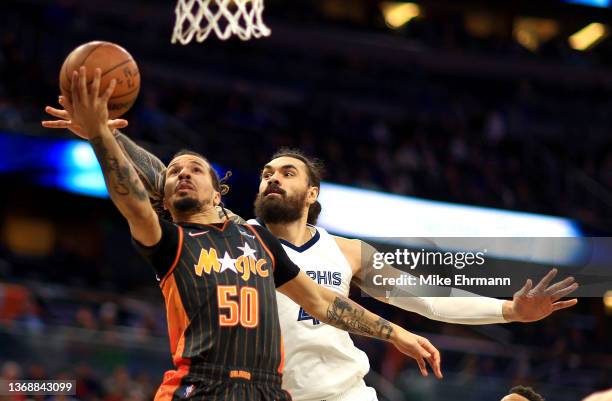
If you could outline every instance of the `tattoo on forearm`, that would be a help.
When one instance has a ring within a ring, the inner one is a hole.
[[[381,317],[375,320],[367,316],[365,309],[346,298],[337,296],[329,306],[327,312],[328,324],[352,333],[382,339],[390,339],[393,330],[391,323]]]
[[[102,137],[92,138],[90,142],[99,161],[106,179],[109,192],[123,196],[133,195],[136,199],[141,200],[147,199],[147,194],[140,180],[132,168],[128,165],[122,165],[117,158],[110,156]]]
[[[157,157],[140,146],[116,129],[114,135],[124,154],[128,159],[136,171],[151,198],[156,199],[161,199],[163,191],[162,184],[163,180],[162,178],[166,167]]]

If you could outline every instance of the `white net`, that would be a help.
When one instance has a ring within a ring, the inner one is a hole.
[[[213,31],[220,39],[225,40],[234,35],[244,40],[270,35],[270,29],[265,26],[262,17],[264,6],[263,0],[178,0],[175,11],[176,19],[172,39],[172,43],[178,42],[184,45],[192,41],[195,36],[196,42],[203,42]]]

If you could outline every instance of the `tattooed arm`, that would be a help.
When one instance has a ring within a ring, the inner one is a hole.
[[[113,134],[123,153],[129,162],[134,168],[142,182],[152,202],[153,206],[158,213],[162,213],[163,209],[162,203],[163,199],[163,179],[166,167],[159,158],[136,143],[127,136],[117,129],[113,129]],[[246,224],[246,221],[240,216],[225,208],[228,218],[238,224]],[[220,206],[216,206],[219,218],[225,219],[225,214]]]
[[[302,271],[296,277],[276,289],[303,307],[306,312],[321,321],[342,330],[355,334],[391,342],[401,352],[415,359],[423,375],[427,376],[425,360],[427,360],[438,378],[442,377],[440,369],[440,355],[437,349],[425,338],[411,333],[371,312],[344,296],[317,284]]]
[[[81,67],[79,73],[74,72],[72,79],[72,99],[73,119],[88,134],[87,138],[90,142],[103,171],[108,192],[113,202],[122,214],[128,221],[133,238],[148,247],[155,244],[161,239],[161,229],[158,218],[151,204],[146,189],[134,168],[123,153],[121,148],[108,126],[108,108],[107,104],[116,84],[114,79],[105,93],[99,96],[99,89],[101,73],[97,68],[89,91],[86,84],[86,68]]]
[[[349,299],[340,295],[335,295],[327,304],[327,310],[324,318],[320,320],[335,327],[351,333],[384,340],[390,340],[394,330],[394,325],[382,318],[375,315]]]
[[[108,120],[108,124],[123,153],[136,171],[150,197],[153,207],[160,216],[163,212],[163,175],[166,167],[161,160],[119,131],[119,128],[124,128],[128,125],[128,121],[123,119]],[[48,120],[42,121],[42,125],[47,128],[58,129],[68,129],[80,138],[89,139],[89,135],[73,118],[73,110],[72,105],[66,97],[60,95],[59,102],[64,109],[59,109],[49,106],[45,107],[45,111],[52,116],[58,118],[57,120]],[[239,224],[247,224],[243,218],[226,208],[229,219]],[[224,220],[225,214],[220,207],[216,206],[220,218]]]
[[[153,154],[149,152],[137,144],[117,129],[114,129],[113,134],[120,146],[124,154],[135,169],[144,185],[150,197],[154,207],[159,214],[163,209],[162,205],[163,197],[163,178],[166,166]],[[226,208],[225,210],[229,219],[238,224],[247,224],[243,218]],[[225,214],[220,206],[216,206],[219,218],[225,219]]]
[[[137,144],[117,129],[114,129],[113,135],[127,159],[134,168],[141,180],[150,197],[154,200],[161,200],[163,197],[163,175],[166,167],[162,161],[153,154],[149,152]]]

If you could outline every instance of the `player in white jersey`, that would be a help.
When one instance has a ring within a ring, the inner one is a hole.
[[[258,218],[249,223],[265,225],[280,240],[290,258],[314,280],[346,296],[352,282],[367,292],[362,279],[370,273],[371,265],[362,262],[362,247],[368,247],[370,252],[375,250],[363,242],[330,235],[322,228],[314,225],[321,209],[317,201],[320,187],[321,171],[320,165],[296,150],[280,150],[262,170],[259,193],[255,202],[255,211]],[[296,401],[333,400],[372,401],[377,399],[375,390],[365,385],[363,378],[370,368],[365,354],[355,347],[348,334],[319,322],[282,294],[277,295],[286,355],[283,387],[290,392]],[[503,323],[512,321],[527,322],[543,319],[554,311],[572,306],[577,300],[558,301],[578,287],[571,277],[549,286],[556,272],[553,268],[533,289],[530,279],[511,301],[482,297],[429,297],[407,296],[402,288],[387,287],[389,297],[375,297],[379,300],[439,321],[467,324]],[[396,277],[405,273],[386,265],[378,274]],[[449,295],[473,295],[453,288]]]
[[[298,305],[282,294],[277,293],[278,308],[285,347],[285,364],[283,378],[283,387],[291,393],[294,400],[329,400],[340,391],[358,386],[361,390],[358,397],[354,396],[347,399],[376,400],[376,394],[374,390],[365,386],[362,379],[369,370],[369,362],[365,353],[354,346],[351,338],[347,333],[320,322],[308,314]],[[353,273],[351,267],[332,236],[324,229],[320,227],[308,226],[312,233],[312,238],[301,246],[296,246],[286,241],[280,240],[289,258],[318,283],[343,295],[348,296]],[[261,224],[255,220],[248,220],[252,224]]]

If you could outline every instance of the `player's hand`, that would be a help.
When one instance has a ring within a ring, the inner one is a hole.
[[[563,301],[558,301],[563,297],[568,295],[578,288],[578,284],[572,276],[556,283],[549,285],[557,273],[557,269],[552,269],[549,273],[545,275],[537,285],[533,288],[531,279],[528,279],[523,287],[514,294],[507,320],[522,322],[531,322],[543,319],[555,311],[573,306],[579,301],[576,298]]]
[[[82,129],[82,133],[86,133],[89,135],[95,135],[103,130],[107,129],[108,119],[109,115],[108,110],[108,102],[116,86],[116,79],[112,79],[108,87],[102,95],[99,94],[101,77],[101,72],[100,68],[96,68],[94,74],[94,78],[89,91],[87,87],[86,76],[86,66],[81,66],[78,72],[74,70],[71,82],[71,91],[72,103],[70,106],[72,110],[72,121]]]
[[[392,342],[399,351],[408,356],[415,359],[423,376],[428,376],[428,373],[425,360],[427,361],[432,369],[436,377],[440,379],[443,377],[441,370],[441,358],[440,353],[426,338],[416,335],[405,330],[400,327],[395,325],[395,335]]]
[[[80,138],[89,139],[88,134],[83,131],[82,127],[76,124],[72,120],[72,106],[70,102],[66,100],[64,96],[59,96],[59,104],[65,109],[59,109],[49,106],[44,109],[51,116],[58,118],[58,120],[48,120],[42,121],[42,126],[47,128],[64,129],[68,129]],[[124,128],[128,126],[128,121],[124,119],[113,119],[108,121],[108,125],[111,130]]]

